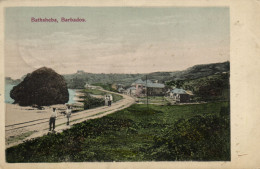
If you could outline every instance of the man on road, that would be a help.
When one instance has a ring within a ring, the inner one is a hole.
[[[67,121],[67,125],[69,125],[69,119],[71,115],[71,108],[68,104],[66,112]]]
[[[56,109],[57,108],[53,108],[53,110],[51,114],[51,116],[49,122],[49,131],[51,131],[51,128],[53,132],[55,129],[55,121],[57,116]]]

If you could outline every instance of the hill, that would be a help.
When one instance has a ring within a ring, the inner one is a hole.
[[[229,72],[230,68],[230,63],[228,62],[224,62],[222,63],[204,64],[200,65],[196,65],[187,69],[182,71],[168,72],[156,72],[148,74],[150,80],[151,79],[155,79],[165,82],[163,81],[173,80],[177,80],[196,79],[212,75],[219,73],[225,72]]]
[[[86,83],[91,84],[109,84],[118,83],[122,84],[126,86],[131,85],[131,83],[140,78],[144,80],[147,74],[148,79],[155,79],[160,81],[158,82],[164,83],[168,81],[179,80],[196,79],[216,74],[224,72],[229,72],[230,68],[230,61],[226,61],[228,62],[197,65],[191,67],[187,69],[182,71],[164,72],[156,72],[145,74],[126,74],[112,73],[108,74],[100,73],[99,74],[93,73],[89,73],[81,71],[76,72],[78,73],[71,74],[67,74],[63,75],[68,85],[68,88],[83,88]],[[17,84],[21,82],[23,80],[16,79],[18,80],[14,80],[8,77],[6,77],[6,84]]]
[[[93,84],[98,83],[109,84],[116,83],[120,83],[124,85],[131,85],[131,83],[140,78],[144,80],[146,76],[147,75],[148,79],[154,79],[158,80],[163,83],[167,81],[178,80],[196,79],[216,74],[224,72],[229,72],[230,68],[230,63],[228,62],[225,62],[221,63],[216,63],[210,64],[196,65],[187,69],[182,71],[166,72],[155,72],[147,74],[97,74],[91,73],[79,72],[79,73],[63,75],[67,83],[69,88],[78,88],[83,87],[85,83]]]

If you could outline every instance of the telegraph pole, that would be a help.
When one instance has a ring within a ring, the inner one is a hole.
[[[148,105],[148,92],[147,79],[147,74],[146,77],[146,91],[147,103],[147,110],[149,108]]]

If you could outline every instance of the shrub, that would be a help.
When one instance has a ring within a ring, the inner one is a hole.
[[[229,149],[230,141],[230,135],[229,116],[219,117],[215,115],[208,115],[206,116],[196,116],[188,120],[182,119],[178,120],[175,124],[173,128],[164,133],[159,136],[154,136],[153,157],[157,160],[206,160],[230,160],[230,147]]]
[[[84,109],[89,109],[101,106],[105,105],[104,104],[104,99],[100,98],[96,98],[92,97],[87,93],[84,95],[86,95],[84,101]]]

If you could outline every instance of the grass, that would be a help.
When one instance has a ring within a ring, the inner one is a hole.
[[[136,104],[107,116],[74,125],[72,128],[60,133],[47,135],[40,138],[33,139],[22,144],[6,149],[6,156],[7,162],[57,162],[72,161],[76,162],[85,161],[172,161],[194,160],[201,161],[203,160],[224,161],[230,160],[229,102],[212,102],[212,103],[189,105],[177,105],[167,106],[149,105],[149,106]]]
[[[149,96],[148,99],[148,103],[150,104],[156,104],[165,105],[169,104],[169,100],[168,102],[164,97],[165,96]],[[146,104],[147,102],[147,98],[145,97],[140,97],[142,98],[138,98],[139,102],[139,103],[144,104]]]
[[[23,140],[31,135],[37,131],[29,131],[27,132],[26,132],[16,136],[10,137],[7,139],[7,143],[9,143],[9,144]]]
[[[106,90],[114,92],[118,92],[116,89],[112,88],[112,84],[104,84],[100,83],[96,83],[92,85],[97,86],[99,86]]]
[[[116,94],[112,94],[113,100],[113,102],[116,102],[124,98],[123,97],[123,96]]]
[[[92,94],[95,95],[102,95],[103,96],[107,94],[106,92],[96,89],[84,89],[83,92],[86,93]]]
[[[104,97],[98,98],[91,96],[91,94],[94,95],[99,95],[103,96],[111,92],[106,93],[108,92],[105,92],[98,89],[84,89],[83,92],[85,93],[83,97],[82,95],[81,98],[83,98],[84,110],[98,107],[103,106],[105,105],[105,101]],[[117,94],[111,93],[111,94],[113,98],[113,102],[116,102],[124,98],[123,97],[123,96]]]
[[[109,93],[102,91],[98,89],[84,89],[83,92],[86,93],[92,94],[95,95],[100,95],[104,96]],[[113,98],[113,102],[116,102],[124,98],[123,97],[123,96],[117,94],[111,93],[111,94]],[[84,96],[81,97],[84,98]]]

